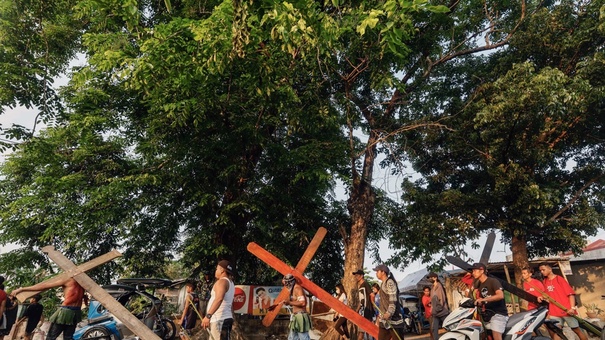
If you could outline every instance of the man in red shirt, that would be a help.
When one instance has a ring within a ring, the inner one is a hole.
[[[544,286],[541,281],[532,278],[533,269],[529,267],[524,267],[521,271],[522,279],[523,283],[523,287],[525,291],[538,298],[542,298],[541,293],[536,290],[536,288],[543,292],[545,291]],[[527,310],[537,309],[536,303],[528,302]]]
[[[550,264],[546,263],[542,263],[539,267],[540,271],[544,277],[544,280],[543,284],[546,292],[550,297],[562,305],[567,309],[567,312],[552,303],[549,304],[549,318],[552,320],[557,320],[559,321],[558,325],[562,327],[564,322],[576,333],[581,340],[587,340],[587,336],[579,327],[578,321],[570,315],[577,315],[577,310],[575,298],[575,293],[567,281],[562,277],[553,273]],[[549,328],[549,332],[552,339],[557,340],[561,339],[553,332]],[[542,302],[542,296],[537,300]]]

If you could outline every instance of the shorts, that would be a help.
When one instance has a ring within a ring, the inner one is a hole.
[[[578,320],[571,316],[558,317],[550,316],[549,319],[558,321],[558,325],[562,326],[561,327],[565,324],[564,323],[572,329],[580,327],[579,326]]]
[[[499,314],[496,314],[491,317],[490,322],[486,324],[486,328],[491,329],[491,330],[502,334],[505,331],[507,322],[509,318],[510,317]]]

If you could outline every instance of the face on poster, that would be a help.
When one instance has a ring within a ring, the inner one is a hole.
[[[273,305],[275,300],[283,288],[284,287],[278,286],[252,286],[252,297],[253,301],[252,308],[252,315],[265,315],[269,311],[269,307]]]

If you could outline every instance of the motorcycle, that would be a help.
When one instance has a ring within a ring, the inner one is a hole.
[[[466,298],[460,302],[459,307],[450,313],[444,321],[443,326],[447,331],[440,338],[440,340],[446,340],[450,339],[457,340],[480,340],[482,334],[485,330],[481,321],[473,318],[477,310],[473,300]],[[541,335],[538,329],[545,321],[549,309],[545,306],[541,306],[536,309],[524,312],[514,314],[509,317],[503,336],[503,340],[548,340],[549,338]]]
[[[132,312],[139,319],[157,335],[164,340],[174,340],[177,328],[173,321],[163,315],[163,304],[162,299],[148,293],[141,287],[119,284],[102,286],[103,288],[119,302]],[[78,328],[74,334],[74,340],[87,339],[120,340],[125,340],[131,337],[129,330],[97,301],[93,300],[89,306],[88,319],[79,324]]]
[[[418,311],[412,311],[407,307],[402,307],[401,312],[404,322],[404,333],[411,333],[422,334],[422,326],[418,316]]]

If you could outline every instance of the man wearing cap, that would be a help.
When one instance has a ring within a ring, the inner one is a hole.
[[[235,288],[234,284],[231,278],[234,272],[232,264],[226,260],[222,260],[218,262],[215,272],[216,281],[213,286],[205,317],[202,320],[202,328],[209,329],[213,340],[230,340],[230,334],[233,322],[232,305],[234,296]]]
[[[355,277],[357,284],[358,297],[359,305],[354,308],[356,310],[368,320],[372,321],[375,312],[371,302],[370,296],[372,291],[370,285],[365,281],[364,276],[365,272],[361,269],[359,269],[352,273]],[[361,328],[358,333],[359,339],[363,339],[365,333]]]
[[[397,283],[387,266],[382,263],[372,270],[374,270],[378,279],[382,281],[381,287],[379,294],[381,303],[379,307],[379,329],[378,340],[382,340],[397,339],[401,340],[404,338],[403,329],[404,323],[398,303],[398,298],[399,292]]]
[[[432,315],[430,323],[431,327],[431,337],[434,339],[439,339],[439,331],[443,324],[443,322],[449,313],[450,312],[449,307],[447,301],[447,297],[443,286],[438,279],[438,275],[434,272],[430,272],[427,276],[432,285],[431,290],[431,311]]]
[[[485,263],[476,263],[471,267],[473,278],[478,281],[478,291],[479,297],[475,300],[475,304],[485,310],[491,311],[488,313],[484,313],[483,316],[484,321],[492,331],[493,340],[502,340],[502,335],[505,329],[508,318],[508,311],[505,302],[503,288],[501,284],[497,279],[487,276]],[[490,317],[490,313],[494,313],[494,315]]]

